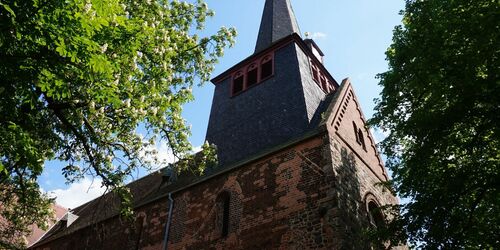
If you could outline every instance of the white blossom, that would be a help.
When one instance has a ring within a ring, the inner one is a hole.
[[[104,53],[105,53],[108,47],[108,44],[106,43],[102,45],[101,48],[101,52]]]
[[[87,13],[91,10],[92,6],[93,5],[89,2],[87,2],[84,7],[85,14],[86,13]]]
[[[131,99],[127,99],[123,101],[125,102],[124,103],[127,108],[130,108],[131,104]]]
[[[150,109],[153,116],[155,116],[157,114],[158,110],[158,108],[156,107],[151,107]]]

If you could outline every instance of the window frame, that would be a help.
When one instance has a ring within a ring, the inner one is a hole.
[[[223,211],[222,216],[223,214],[222,221],[221,236],[225,238],[226,237],[229,235],[230,217],[230,195],[228,194],[225,196],[224,196],[222,201],[223,205],[222,207]]]
[[[357,144],[361,146],[363,149],[363,150],[367,151],[366,147],[365,136],[362,129],[356,125],[355,121],[352,121],[353,127],[354,132]]]
[[[231,228],[231,195],[230,191],[225,190],[221,192],[220,192],[217,197],[215,201],[220,210],[216,213],[220,213],[221,217],[218,226],[220,226],[220,228],[218,228],[218,237],[222,238],[226,238],[230,234]]]
[[[322,71],[320,66],[311,58],[309,58],[310,68],[312,74],[312,78],[316,83],[324,92],[328,94],[333,92],[335,89],[330,78],[329,78],[327,74]]]
[[[358,135],[359,131],[358,128],[355,122],[353,121],[352,121],[354,133],[356,141],[359,145],[361,145],[361,141],[359,139],[359,133]]]
[[[233,96],[238,94],[242,92],[246,89],[245,86],[245,75],[242,70],[238,71],[234,74],[233,73],[231,88],[231,93]],[[242,84],[241,90],[240,90],[237,92],[235,92],[235,87],[236,79],[241,77],[243,81]]]
[[[365,195],[364,204],[365,202],[365,208],[370,226],[374,228],[378,228],[382,227],[386,225],[386,217],[382,211],[381,210],[381,206],[380,204],[374,195],[370,192],[369,193]]]
[[[274,76],[274,56],[272,55],[266,55],[260,60],[259,67],[260,75],[259,73],[259,78],[260,82],[264,81]],[[262,71],[264,67],[262,66],[267,63],[270,62],[271,64],[271,71],[269,75],[264,77]]]
[[[256,85],[261,81],[259,81],[260,77],[259,67],[257,63],[252,63],[246,68],[246,72],[245,76],[246,80],[246,89],[247,89]],[[255,70],[256,70],[256,78],[254,83],[250,85],[249,82],[249,72]]]
[[[366,152],[366,145],[364,137],[364,134],[362,130],[360,129],[362,128],[358,128],[358,136],[359,142],[358,142],[362,147]]]
[[[275,72],[274,51],[264,55],[252,61],[246,65],[237,70],[231,75],[230,92],[231,98],[238,95],[270,78],[274,76]],[[257,68],[257,81],[249,86],[249,73]],[[235,92],[235,80],[241,76],[243,77],[243,83],[242,88],[239,92]],[[263,77],[263,65],[270,62],[271,70],[270,74]]]

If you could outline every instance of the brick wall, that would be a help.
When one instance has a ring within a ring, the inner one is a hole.
[[[217,176],[183,191],[174,194],[174,209],[168,249],[363,249],[368,247],[362,233],[368,225],[367,213],[365,212],[364,197],[367,193],[372,193],[381,204],[396,202],[393,197],[375,185],[379,180],[335,134],[325,133],[225,174]],[[168,199],[165,198],[136,210],[137,218],[135,222],[125,222],[116,217],[61,238],[40,249],[161,249],[167,219]],[[217,204],[217,197],[224,192],[230,193],[229,229],[227,237],[221,237],[221,206]]]

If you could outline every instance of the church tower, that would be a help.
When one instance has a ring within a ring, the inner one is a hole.
[[[266,0],[254,54],[216,77],[212,81],[215,85],[215,89],[206,140],[216,145],[219,153],[219,161],[222,166],[232,165],[245,158],[273,148],[275,146],[296,139],[318,125],[323,111],[327,108],[323,104],[328,95],[338,89],[339,85],[323,66],[322,61],[322,52],[312,40],[303,40],[300,36],[300,31],[289,0]]]
[[[295,249],[375,249],[388,243],[373,243],[368,241],[366,233],[370,228],[383,227],[391,215],[383,213],[379,207],[398,203],[392,193],[379,184],[389,179],[365,120],[350,80],[345,78],[339,85],[323,65],[323,53],[313,40],[302,38],[289,0],[266,0],[254,53],[213,79],[215,89],[206,139],[217,146],[219,165],[199,176],[194,176],[188,172],[171,179],[163,172],[156,172],[127,185],[133,195],[134,222],[126,223],[120,218],[119,200],[111,193],[72,210],[71,213],[78,217],[74,222],[60,221],[37,243],[31,249]]]

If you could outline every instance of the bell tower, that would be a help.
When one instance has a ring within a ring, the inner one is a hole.
[[[220,166],[227,167],[255,156],[263,154],[279,145],[290,143],[303,137],[309,131],[316,128],[322,114],[326,108],[323,103],[340,86],[322,65],[322,54],[317,45],[310,39],[303,40],[300,35],[299,28],[289,0],[266,0],[254,53],[242,61],[213,79],[215,89],[206,139],[217,146]]]

